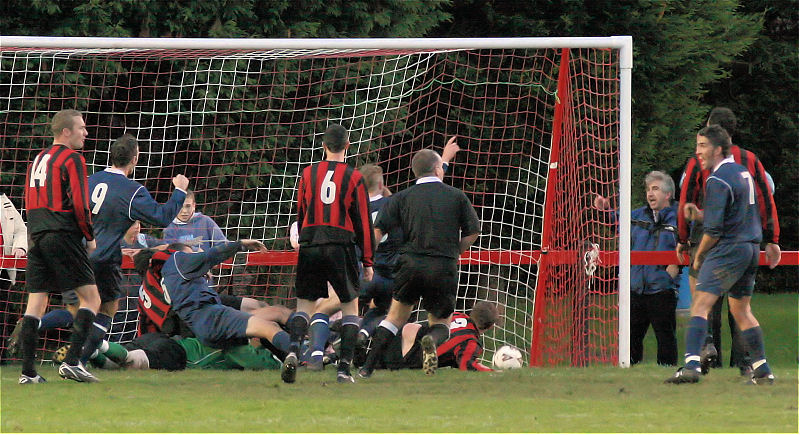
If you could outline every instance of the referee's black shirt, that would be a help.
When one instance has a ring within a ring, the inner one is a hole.
[[[379,213],[374,226],[386,233],[395,226],[400,226],[405,236],[404,244],[400,251],[404,253],[452,258],[457,260],[460,255],[460,238],[480,232],[480,223],[473,207],[466,195],[458,189],[443,183],[434,177],[425,177],[418,180],[416,184],[392,196],[388,202]]]

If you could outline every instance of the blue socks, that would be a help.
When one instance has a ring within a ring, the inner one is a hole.
[[[686,334],[686,343],[685,366],[686,369],[694,369],[696,370],[700,368],[700,351],[706,335],[707,327],[708,323],[707,319],[697,316],[693,316],[688,323],[688,328]]]
[[[751,355],[752,365],[755,374],[758,375],[762,373],[771,373],[771,370],[766,361],[763,337],[763,333],[759,325],[757,326],[743,331],[741,331],[741,337],[745,344]]]
[[[73,322],[73,316],[67,309],[58,309],[57,310],[53,310],[45,314],[41,319],[39,323],[39,330],[58,328],[67,328],[71,326]]]
[[[329,315],[322,313],[317,313],[312,316],[309,328],[309,338],[310,356],[309,361],[322,358],[324,354],[324,349],[330,335],[329,322]]]
[[[289,352],[290,344],[290,338],[289,334],[285,331],[280,331],[274,335],[271,342],[275,347],[284,352]]]
[[[300,345],[307,332],[309,325],[309,317],[307,313],[303,312],[295,312],[288,318],[287,325],[290,335],[290,352],[299,355]]]
[[[361,328],[360,332],[368,338],[374,334],[375,329],[386,314],[386,311],[378,308],[371,308],[365,312],[363,319],[361,323]]]

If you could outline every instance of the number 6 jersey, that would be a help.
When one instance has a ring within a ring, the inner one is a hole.
[[[298,218],[299,242],[301,246],[313,246],[331,244],[347,245],[355,242],[362,252],[362,264],[366,267],[371,267],[373,259],[374,237],[368,202],[368,197],[361,173],[345,163],[325,160],[311,165],[303,170],[298,189]]]

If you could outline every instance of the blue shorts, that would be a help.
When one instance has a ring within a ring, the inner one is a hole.
[[[112,262],[100,263],[96,263],[90,260],[95,277],[99,295],[102,303],[111,302],[116,300],[122,297],[121,283],[122,279],[121,269],[120,265]]]
[[[394,290],[394,280],[385,277],[376,270],[375,269],[372,281],[362,283],[362,296],[367,302],[371,300],[375,303],[376,307],[387,312],[391,303],[393,288]]]
[[[752,296],[755,282],[755,276],[758,265],[760,249],[758,244],[752,243],[726,243],[717,245],[710,250],[701,266],[697,280],[697,290],[721,296],[724,292],[729,292],[729,296],[738,299],[748,296]]]
[[[214,305],[207,305],[193,312],[186,322],[196,337],[204,345],[215,348],[225,348],[235,344],[241,344],[241,339],[246,337],[247,324],[251,315],[227,306],[216,304]]]

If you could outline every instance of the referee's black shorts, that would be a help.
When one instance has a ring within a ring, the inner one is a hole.
[[[346,245],[331,244],[315,246],[301,246],[299,252],[296,279],[296,293],[298,298],[306,300],[314,300],[328,297],[327,283],[330,283],[342,303],[347,303],[358,297],[360,286],[358,263],[354,244]]]
[[[83,286],[95,284],[95,277],[85,248],[82,243],[83,237],[79,232],[49,231],[29,235],[26,272],[26,288],[29,293],[61,292]]]
[[[458,264],[456,259],[404,253],[400,256],[395,271],[395,287],[393,298],[408,305],[413,305],[422,298],[422,308],[435,317],[442,319],[449,317],[454,310],[458,284]]]

